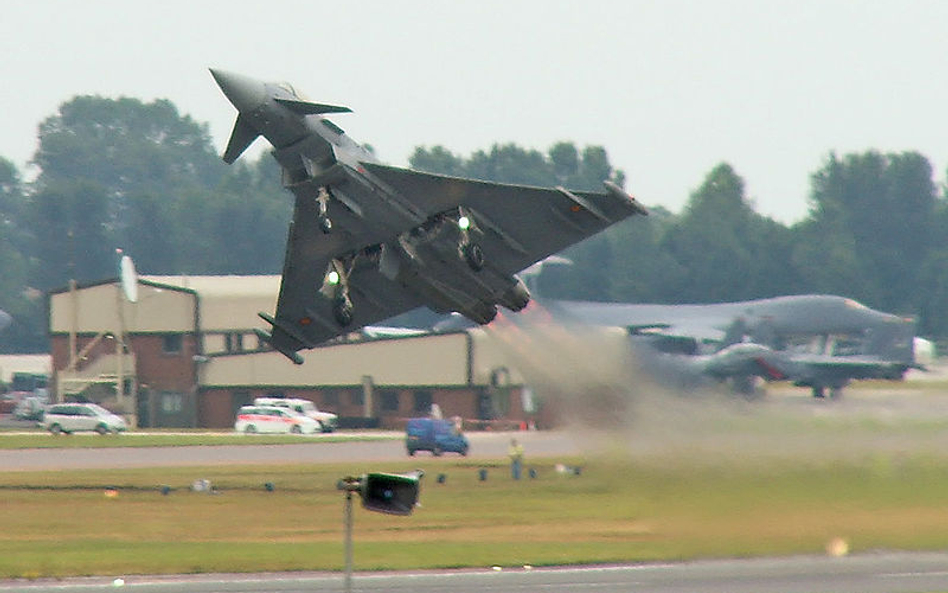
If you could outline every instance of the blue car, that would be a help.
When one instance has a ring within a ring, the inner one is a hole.
[[[415,418],[408,421],[406,427],[406,446],[408,454],[412,456],[419,450],[431,451],[434,456],[439,456],[444,452],[454,452],[466,456],[469,449],[469,443],[465,436],[457,430],[454,423],[448,420],[424,418]]]

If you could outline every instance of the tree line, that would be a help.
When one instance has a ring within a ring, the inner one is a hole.
[[[132,255],[143,274],[277,274],[282,268],[286,230],[292,211],[292,195],[281,189],[279,167],[269,156],[225,166],[214,148],[207,125],[181,114],[170,101],[76,96],[38,126],[38,147],[32,161],[37,176],[28,182],[11,162],[0,157],[0,306],[14,317],[15,324],[0,334],[1,352],[43,351],[47,348],[46,291],[64,287],[71,277],[82,283],[117,276],[116,247]],[[727,162],[713,167],[679,214],[648,203],[652,215],[628,220],[563,252],[573,265],[546,266],[537,284],[544,297],[624,302],[687,303],[719,302],[814,292],[845,295],[877,309],[918,317],[921,334],[939,339],[948,333],[948,195],[934,183],[930,161],[916,152],[890,154],[868,151],[845,155],[829,154],[811,178],[808,216],[790,227],[756,212],[737,171]],[[610,163],[606,148],[559,142],[543,152],[508,142],[463,157],[442,146],[416,148],[409,161],[414,169],[494,181],[599,191],[605,178],[624,185],[624,174]]]

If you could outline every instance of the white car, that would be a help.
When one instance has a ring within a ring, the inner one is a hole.
[[[333,413],[320,411],[312,401],[306,399],[298,398],[266,397],[259,397],[254,399],[254,405],[263,406],[272,406],[291,409],[298,413],[306,416],[318,422],[322,432],[327,433],[333,432],[336,428],[338,424],[338,416]]]
[[[45,410],[42,422],[43,427],[53,434],[63,433],[67,434],[78,431],[94,431],[100,434],[117,433],[126,431],[128,427],[123,418],[96,404],[90,403],[66,403],[52,405]]]
[[[320,424],[311,418],[297,413],[292,409],[273,406],[263,406],[253,405],[241,407],[238,412],[234,427],[235,431],[249,434],[262,433],[279,433],[312,434],[320,431]]]

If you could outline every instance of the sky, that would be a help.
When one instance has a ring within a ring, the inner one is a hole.
[[[0,154],[15,163],[27,179],[35,173],[27,164],[35,151],[37,125],[75,95],[170,99],[182,113],[208,124],[217,149],[223,151],[236,113],[207,72],[211,66],[269,81],[288,81],[314,101],[350,106],[354,112],[332,118],[357,141],[371,144],[384,162],[405,167],[414,147],[441,145],[460,155],[508,142],[543,151],[559,141],[605,146],[613,166],[626,172],[626,188],[644,204],[680,212],[707,174],[718,164],[727,161],[746,182],[746,193],[761,213],[788,224],[806,217],[811,176],[833,153],[918,151],[930,159],[939,184],[948,165],[948,33],[948,2],[932,0],[808,1],[686,0],[509,0],[445,1],[271,0],[255,3],[208,0],[137,2],[125,0],[33,0],[5,5],[0,25]]]

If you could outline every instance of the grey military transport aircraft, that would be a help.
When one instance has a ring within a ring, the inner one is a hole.
[[[263,136],[274,146],[273,155],[283,168],[283,185],[295,195],[295,207],[288,237],[281,287],[275,315],[259,314],[273,327],[271,332],[257,330],[259,338],[298,364],[304,362],[298,350],[312,348],[336,336],[424,305],[439,313],[457,312],[482,325],[494,319],[499,305],[516,312],[527,306],[531,294],[515,273],[625,218],[648,212],[632,197],[610,181],[604,181],[605,193],[596,193],[501,184],[431,174],[384,165],[324,115],[351,111],[345,107],[309,102],[287,83],[274,84],[211,68],[214,79],[239,113],[223,159],[232,164],[257,137]]]
[[[736,392],[748,395],[756,394],[755,380],[788,381],[800,387],[809,387],[814,397],[837,396],[853,379],[901,379],[909,368],[923,368],[915,359],[915,320],[870,309],[854,300],[840,296],[811,294],[787,296],[731,303],[677,305],[587,302],[540,299],[536,302],[546,313],[540,317],[524,317],[524,323],[545,323],[551,320],[580,325],[619,327],[628,330],[635,353],[649,373],[665,383],[682,387],[692,387],[707,379],[729,382]],[[471,325],[465,320],[452,316],[434,325],[435,332],[455,331]]]
[[[809,387],[815,397],[824,397],[827,388],[834,397],[853,379],[901,379],[909,368],[919,368],[914,356],[915,320],[874,310],[852,299],[839,296],[810,294],[786,296],[742,302],[694,305],[614,304],[561,301],[543,304],[550,309],[586,323],[626,327],[636,341],[663,355],[666,368],[675,365],[713,378],[730,380],[738,391],[749,392],[752,387],[751,378],[758,377],[768,380],[788,380],[801,387]],[[652,355],[649,362],[658,362]]]

